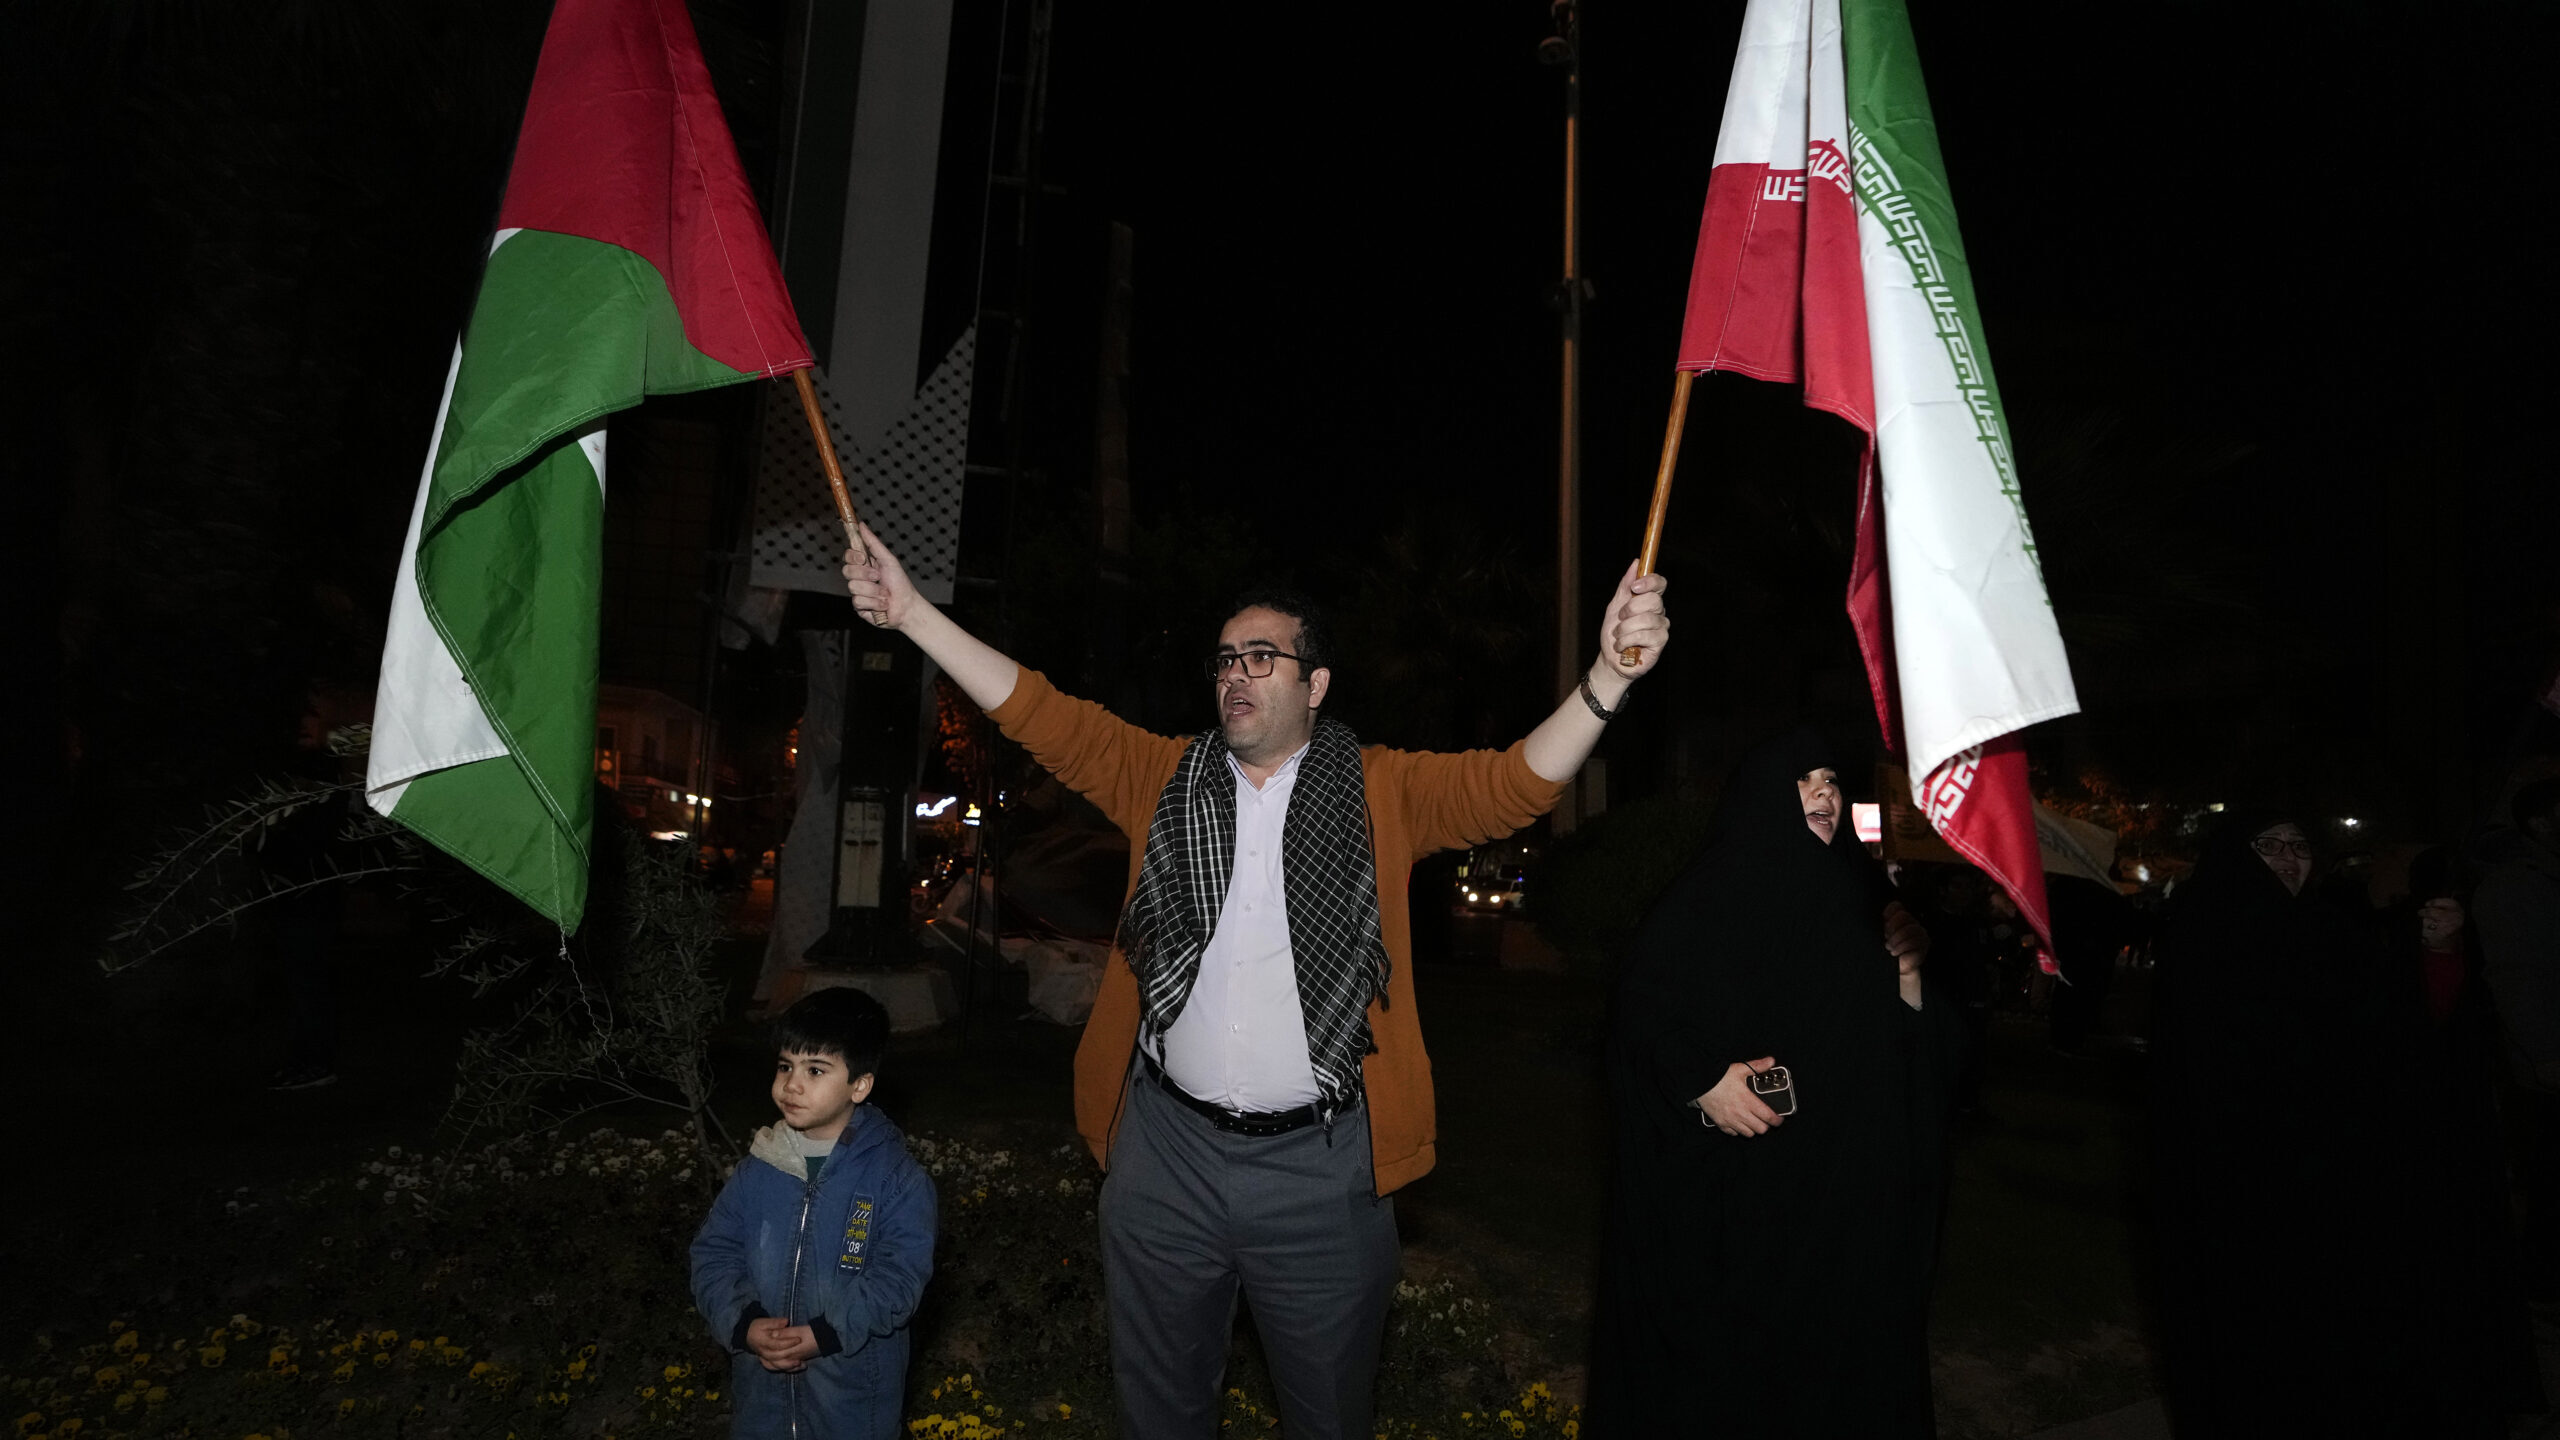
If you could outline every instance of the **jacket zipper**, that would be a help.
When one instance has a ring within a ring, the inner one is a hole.
[[[803,1197],[796,1234],[789,1281],[786,1291],[786,1319],[796,1322],[798,1315],[798,1289],[808,1233],[808,1227],[817,1187],[814,1179],[803,1182]],[[786,1392],[789,1397],[788,1410],[790,1433],[797,1440],[801,1433],[799,1410],[802,1386],[800,1374],[785,1374]]]

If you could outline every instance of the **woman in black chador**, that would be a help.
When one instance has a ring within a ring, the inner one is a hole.
[[[2289,1435],[2352,1437],[2409,1433],[2382,1425],[2370,1393],[2381,1364],[2403,1340],[2385,1292],[2406,1238],[2390,1232],[2388,1170],[2408,1159],[2392,1103],[2417,1059],[2384,1031],[2375,1002],[2382,949],[2368,920],[2312,884],[2313,848],[2303,827],[2281,810],[2234,807],[2172,897],[2159,942],[2151,1060],[2160,1304],[2171,1414],[2182,1440]]]
[[[1727,786],[1706,852],[1655,908],[1626,959],[1608,1055],[1616,1148],[1588,1414],[1594,1440],[1648,1434],[1787,1440],[1880,1440],[1933,1433],[1925,1323],[1943,1168],[1943,1131],[1961,1030],[1954,1008],[1921,991],[1915,954],[1899,965],[1886,940],[1907,953],[1923,948],[1843,814],[1832,748],[1801,729],[1753,750]],[[1795,1113],[1775,1118],[1751,1093],[1751,1073],[1783,1065],[1797,1094]]]

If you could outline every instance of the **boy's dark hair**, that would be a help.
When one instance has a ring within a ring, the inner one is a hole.
[[[1330,668],[1332,642],[1329,626],[1321,606],[1305,594],[1289,588],[1273,586],[1255,586],[1247,589],[1238,595],[1229,611],[1230,618],[1246,609],[1258,607],[1272,610],[1296,621],[1299,631],[1294,653],[1299,657],[1302,679],[1316,668]]]
[[[789,1007],[772,1025],[772,1039],[776,1052],[828,1053],[842,1059],[851,1075],[875,1073],[887,1043],[890,1021],[882,1004],[868,993],[851,987],[832,987],[809,993]]]

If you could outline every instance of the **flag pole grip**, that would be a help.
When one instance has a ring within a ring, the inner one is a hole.
[[[1684,369],[1675,371],[1675,387],[1638,563],[1638,575],[1653,575],[1663,532],[1695,373]],[[1630,647],[1620,654],[1620,665],[1630,668],[1640,663],[1640,648]]]
[[[850,497],[839,461],[811,379],[811,370],[805,367],[793,372],[793,379],[805,418],[813,438],[849,548],[868,557],[860,536],[858,517]]]

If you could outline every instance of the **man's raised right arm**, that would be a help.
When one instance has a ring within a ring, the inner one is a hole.
[[[993,711],[1012,695],[1020,672],[1016,662],[970,634],[920,595],[899,562],[865,524],[859,528],[867,553],[846,550],[843,572],[854,609],[869,624],[905,634],[984,710]]]
[[[1038,675],[974,637],[918,594],[894,555],[865,527],[866,556],[847,551],[844,572],[855,611],[869,623],[905,634],[1042,765],[1066,785],[1084,795],[1135,840],[1144,838],[1158,796],[1186,742],[1153,734],[1119,719],[1097,705],[1060,694]]]

